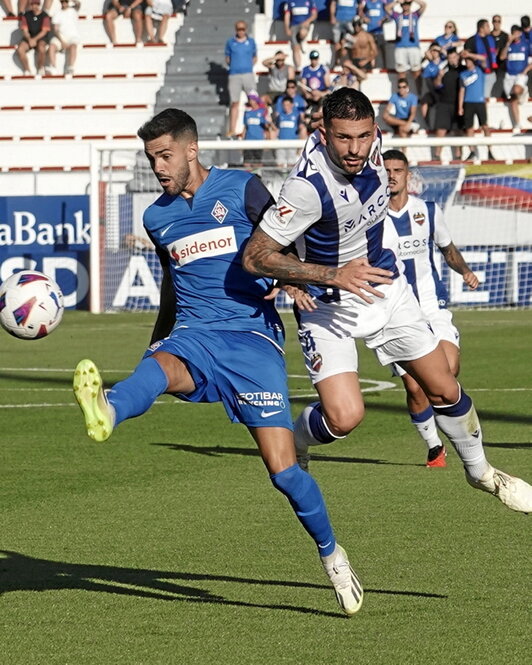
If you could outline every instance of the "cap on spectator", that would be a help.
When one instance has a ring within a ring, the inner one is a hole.
[[[255,101],[259,103],[260,103],[261,99],[259,95],[256,91],[250,91],[247,96],[248,97],[248,101]]]
[[[319,56],[319,52],[316,50],[312,50],[309,55],[309,58],[312,59],[317,59],[321,56]]]
[[[358,25],[362,25],[362,20],[360,16],[355,16],[352,21],[353,26]]]

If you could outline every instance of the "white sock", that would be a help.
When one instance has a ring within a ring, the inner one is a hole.
[[[419,435],[425,442],[429,450],[439,446],[444,446],[438,434],[436,423],[432,406],[430,406],[424,411],[417,414],[410,412],[411,422],[416,429]]]
[[[482,444],[482,437],[481,428],[475,408],[470,398],[465,392],[461,391],[459,399],[454,405],[434,407],[435,416],[438,427],[444,432],[451,442],[462,462],[467,473],[475,480],[479,480],[489,468],[489,464],[486,458]]]

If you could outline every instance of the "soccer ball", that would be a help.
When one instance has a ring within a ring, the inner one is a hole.
[[[10,334],[21,339],[36,339],[44,337],[54,330],[60,323],[64,310],[63,295],[56,282],[41,272],[26,270],[12,275],[0,285],[0,325]]]

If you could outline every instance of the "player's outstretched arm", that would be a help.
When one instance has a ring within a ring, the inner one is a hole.
[[[161,262],[163,274],[160,292],[160,301],[159,310],[150,341],[150,345],[157,341],[163,339],[169,335],[176,321],[176,303],[175,294],[168,265],[163,260],[159,255]]]
[[[440,249],[448,266],[456,272],[462,275],[464,281],[471,290],[475,290],[479,284],[479,280],[475,273],[469,267],[459,249],[451,242],[450,244],[445,247],[440,247]]]
[[[366,258],[354,259],[341,268],[302,262],[291,254],[282,254],[283,246],[277,242],[261,229],[257,228],[251,237],[244,252],[243,259],[243,267],[249,272],[256,275],[271,277],[285,282],[299,284],[315,284],[333,286],[353,292],[367,302],[371,303],[373,299],[366,294],[382,297],[384,296],[367,282],[390,284],[393,272],[370,266]]]

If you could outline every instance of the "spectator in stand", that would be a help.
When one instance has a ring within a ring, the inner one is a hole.
[[[436,136],[442,138],[449,134],[460,134],[461,119],[458,115],[458,96],[460,85],[460,73],[462,69],[460,62],[460,57],[455,48],[449,48],[447,51],[447,57],[446,66],[440,70],[440,72],[434,82],[438,97],[438,100],[435,106],[435,118],[434,123]],[[434,155],[436,159],[441,160],[441,145],[434,148]],[[455,157],[459,159],[461,155],[459,148],[455,148]]]
[[[135,43],[141,43],[144,29],[144,17],[143,0],[111,0],[108,11],[104,14],[104,26],[112,44],[117,44],[115,20],[121,15],[126,19],[130,19],[132,23]]]
[[[287,95],[280,98],[281,104],[281,111],[275,117],[274,123],[278,131],[277,139],[286,140],[292,140],[306,137],[306,131],[301,113],[295,107],[293,97]],[[276,164],[283,167],[293,166],[297,160],[298,150],[293,148],[276,149]]]
[[[359,79],[356,74],[353,73],[347,62],[343,63],[341,72],[332,76],[331,81],[331,92],[340,88],[345,87],[353,88],[358,90],[360,87]]]
[[[488,19],[480,19],[477,23],[477,33],[465,41],[462,57],[472,56],[477,64],[482,67],[485,75],[485,98],[489,98],[492,93],[492,89],[496,81],[496,72],[498,68],[496,42],[490,31],[490,25]]]
[[[282,50],[278,50],[273,57],[266,58],[262,63],[268,70],[269,74],[268,79],[268,92],[263,98],[267,104],[274,104],[277,98],[284,95],[288,81],[295,78],[295,70],[293,66],[286,63],[287,56]]]
[[[384,0],[362,0],[359,4],[359,14],[366,27],[367,32],[373,36],[377,47],[378,53],[376,61],[377,66],[387,69],[386,58],[386,41],[384,37],[384,31],[383,26],[386,21],[389,20],[389,16],[385,10],[385,4]]]
[[[443,34],[438,36],[434,41],[442,48],[442,57],[446,59],[446,53],[448,48],[453,48],[458,49],[463,46],[463,42],[459,39],[456,23],[449,19],[445,24]]]
[[[316,21],[318,12],[316,4],[314,0],[288,0],[285,5],[284,16],[284,25],[286,34],[291,44],[293,60],[295,68],[299,71],[301,68],[301,56],[304,51],[303,44],[309,33],[312,24]]]
[[[519,105],[525,103],[528,98],[528,74],[532,69],[532,64],[528,64],[528,60],[530,55],[530,46],[527,39],[524,35],[521,26],[513,25],[511,29],[511,33],[507,44],[501,52],[501,59],[506,62],[506,73],[504,79],[504,91],[506,96],[509,101],[513,125],[513,134],[518,136],[521,132]]]
[[[376,64],[376,59],[378,52],[376,43],[372,35],[363,29],[361,17],[356,17],[353,21],[353,34],[346,35],[344,42],[342,64],[346,65],[357,78],[359,84],[363,80],[371,73]]]
[[[244,129],[243,134],[244,140],[264,140],[270,138],[269,133],[272,126],[267,108],[256,91],[251,91],[248,95],[248,108],[244,111],[243,122]],[[263,151],[259,149],[254,149],[250,150],[244,150],[244,166],[248,167],[253,166],[260,165],[262,161],[262,155]]]
[[[530,57],[532,57],[532,36],[531,21],[529,15],[523,15],[520,20],[520,25],[523,31],[523,36],[528,42],[530,46]],[[529,72],[528,77],[528,87],[530,96],[532,96],[532,72]]]
[[[492,23],[493,27],[491,34],[495,40],[497,63],[496,80],[491,92],[492,96],[498,98],[504,95],[503,81],[506,70],[506,61],[501,59],[501,53],[508,42],[509,35],[501,29],[502,20],[500,15],[494,15],[492,18]]]
[[[420,46],[418,26],[419,20],[426,8],[425,0],[416,0],[417,9],[412,10],[412,0],[400,0],[401,12],[394,10],[397,2],[393,1],[385,5],[385,10],[390,13],[391,17],[396,22],[395,68],[399,74],[406,77],[409,71],[411,72],[419,95],[421,91],[421,70],[422,54]]]
[[[173,12],[173,6],[171,0],[145,0],[146,5],[144,13],[145,17],[145,24],[148,42],[153,43],[165,43],[164,40],[166,33],[169,19]]]
[[[491,136],[491,132],[488,124],[486,103],[484,95],[484,90],[485,86],[483,69],[477,64],[472,56],[466,56],[465,61],[465,68],[460,73],[460,87],[458,97],[458,115],[462,117],[464,121],[463,125],[466,135],[471,138],[474,134],[474,122],[476,117],[481,128],[485,136]],[[478,159],[478,152],[472,147],[466,161]],[[488,158],[493,160],[494,158],[489,148],[488,151]]]
[[[438,100],[438,96],[435,86],[435,82],[439,75],[442,68],[446,67],[446,60],[444,56],[442,47],[438,43],[433,42],[428,49],[422,62],[422,69],[421,74],[422,82],[421,113],[427,127],[430,127],[429,115],[430,109],[435,106]]]
[[[330,21],[332,28],[332,35],[334,46],[334,52],[332,62],[333,67],[340,63],[344,37],[348,34],[353,34],[353,20],[358,14],[358,0],[331,0],[329,7],[330,15]]]
[[[298,91],[298,82],[294,79],[288,79],[285,94],[277,99],[273,107],[273,111],[274,119],[282,110],[282,101],[283,97],[289,97],[293,100],[294,108],[300,116],[302,122],[307,108],[307,102],[303,96]]]
[[[330,91],[331,80],[330,79],[330,71],[328,67],[319,63],[320,54],[316,49],[309,53],[310,64],[304,67],[301,73],[300,85],[307,103],[316,103]]]
[[[11,4],[11,0],[2,0],[2,2],[1,3],[4,9],[6,17],[11,18],[15,17],[15,15],[13,9],[13,5]]]
[[[240,20],[235,23],[235,35],[227,40],[225,47],[225,57],[229,70],[228,83],[230,102],[228,138],[236,137],[236,128],[238,117],[241,92],[244,91],[247,96],[256,89],[254,67],[257,60],[257,48],[255,40],[247,34],[247,25],[245,21]]]
[[[415,120],[418,103],[418,97],[409,90],[408,82],[406,78],[399,78],[397,84],[397,92],[392,95],[383,114],[383,119],[389,126],[393,128],[395,135],[401,138],[405,138],[414,132],[418,131],[419,127]]]
[[[48,51],[48,60],[49,64],[46,69],[46,73],[52,75],[57,75],[56,57],[57,51],[65,53],[65,65],[64,70],[65,74],[73,75],[77,52],[77,48],[81,41],[78,24],[80,4],[79,0],[60,0],[60,10],[51,17],[52,27],[52,35]]]
[[[44,69],[48,45],[51,34],[51,23],[49,15],[41,9],[40,0],[30,0],[30,9],[21,16],[19,24],[22,32],[22,38],[17,47],[16,52],[22,65],[24,75],[27,76],[31,75],[28,54],[29,51],[35,49],[36,53],[36,60],[37,74],[42,75],[45,73]]]

